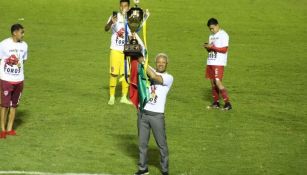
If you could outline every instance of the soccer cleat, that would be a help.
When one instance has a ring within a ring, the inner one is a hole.
[[[133,103],[129,100],[128,100],[126,96],[122,96],[120,102],[121,103],[127,104],[131,105]]]
[[[226,102],[223,108],[221,109],[224,110],[231,110],[232,108],[232,106],[230,102]]]
[[[6,137],[6,131],[1,131],[0,134],[0,139],[5,139]]]
[[[10,130],[12,131],[7,131],[6,134],[7,135],[15,136],[16,135],[16,131],[14,130]]]
[[[139,170],[135,173],[133,174],[136,175],[148,175],[149,173],[148,169],[144,169],[146,170]]]
[[[219,109],[220,107],[220,103],[218,102],[213,102],[212,105],[207,106],[207,109]]]
[[[115,97],[113,96],[111,96],[108,102],[109,105],[114,105],[115,103]]]
[[[169,173],[167,172],[162,172],[162,175],[169,175]]]

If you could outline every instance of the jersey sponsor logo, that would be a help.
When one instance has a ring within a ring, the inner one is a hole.
[[[14,53],[18,53],[18,49],[13,49],[9,50],[10,54],[11,52]],[[19,50],[19,52],[24,52],[24,50]]]
[[[116,40],[116,45],[121,46],[123,46],[125,44],[125,40],[123,39],[121,39],[117,37]]]
[[[21,69],[19,68],[12,68],[4,67],[4,72],[8,74],[14,75],[18,75],[21,71]]]
[[[12,49],[8,51],[11,53],[12,51],[13,53],[17,53],[19,51],[16,49]]]

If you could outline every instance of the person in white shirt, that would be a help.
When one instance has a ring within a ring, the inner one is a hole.
[[[11,32],[12,36],[4,40],[0,43],[0,60],[1,58],[0,67],[1,91],[1,129],[0,138],[6,138],[6,135],[16,135],[16,131],[13,128],[14,121],[16,113],[16,109],[18,105],[23,88],[24,74],[24,63],[27,59],[28,47],[27,42],[23,41],[24,33],[24,27],[20,24],[14,24],[11,28]],[[8,116],[8,122],[6,121]]]
[[[110,98],[108,102],[109,105],[114,105],[115,103],[115,91],[117,83],[118,77],[122,84],[122,96],[120,102],[122,103],[129,104],[133,104],[128,99],[127,97],[129,85],[128,84],[124,79],[124,53],[123,53],[125,41],[125,15],[128,10],[129,10],[130,6],[130,0],[120,0],[120,12],[113,12],[113,15],[109,17],[109,19],[106,25],[105,26],[105,31],[109,31],[111,28],[112,34],[111,38],[110,55],[110,75],[109,88]]]
[[[164,114],[167,95],[172,85],[173,81],[173,76],[167,73],[166,70],[168,62],[168,57],[165,53],[161,53],[156,56],[156,69],[154,69],[149,66],[146,72],[148,75],[151,82],[149,89],[150,96],[150,100],[146,104],[143,111],[139,111],[138,116],[138,123],[139,145],[139,161],[138,166],[139,170],[134,174],[136,175],[149,174],[147,162],[147,151],[150,134],[150,130],[152,130],[155,140],[160,151],[161,161],[160,163],[162,168],[162,175],[168,175],[168,167],[169,163],[168,148],[166,139]],[[141,57],[138,62],[142,62],[145,60]]]
[[[210,79],[212,91],[213,101],[212,105],[211,105],[206,108],[211,109],[216,109],[220,108],[219,97],[220,93],[224,101],[224,105],[223,110],[228,110],[232,109],[232,107],[227,91],[222,82],[224,74],[224,68],[227,64],[227,58],[229,42],[229,37],[227,33],[222,29],[220,27],[218,21],[214,18],[208,19],[207,25],[209,29],[212,33],[209,37],[209,43],[204,43],[204,48],[208,51],[208,55],[206,71],[206,78]]]

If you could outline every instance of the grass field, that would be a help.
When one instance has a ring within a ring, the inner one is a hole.
[[[303,0],[268,1],[262,0],[238,0],[234,1],[220,0],[213,1],[195,0],[142,0],[141,6],[150,10],[151,14],[148,24],[148,40],[150,61],[153,65],[153,57],[159,52],[167,52],[170,57],[169,72],[174,76],[175,80],[169,95],[166,110],[166,122],[168,142],[170,151],[170,174],[194,175],[307,175],[307,108],[306,71],[307,59],[306,53],[307,43],[307,2]],[[0,140],[0,170],[18,170],[62,173],[67,172],[86,173],[132,174],[137,170],[138,152],[137,144],[136,111],[132,106],[123,105],[118,103],[114,106],[108,106],[108,76],[110,33],[104,33],[104,25],[109,15],[118,8],[118,0],[18,0],[10,1],[0,0],[0,40],[5,39],[10,35],[9,28],[13,23],[20,22],[26,27],[25,39],[29,46],[29,59],[26,64],[26,80],[24,92],[15,122],[18,136]],[[224,82],[229,92],[234,109],[228,112],[206,110],[206,105],[211,104],[210,86],[208,81],[204,79],[204,65],[207,53],[202,48],[202,43],[207,40],[209,32],[204,24],[211,17],[216,17],[230,36],[229,64],[226,69]],[[159,174],[159,152],[151,137],[149,153],[150,174]],[[24,21],[17,20],[24,17]]]

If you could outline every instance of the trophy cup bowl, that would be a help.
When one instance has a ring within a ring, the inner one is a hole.
[[[136,7],[131,8],[127,13],[127,15],[128,25],[132,33],[136,32],[136,31],[140,26],[143,20],[143,16],[144,14],[142,9],[136,6]]]

